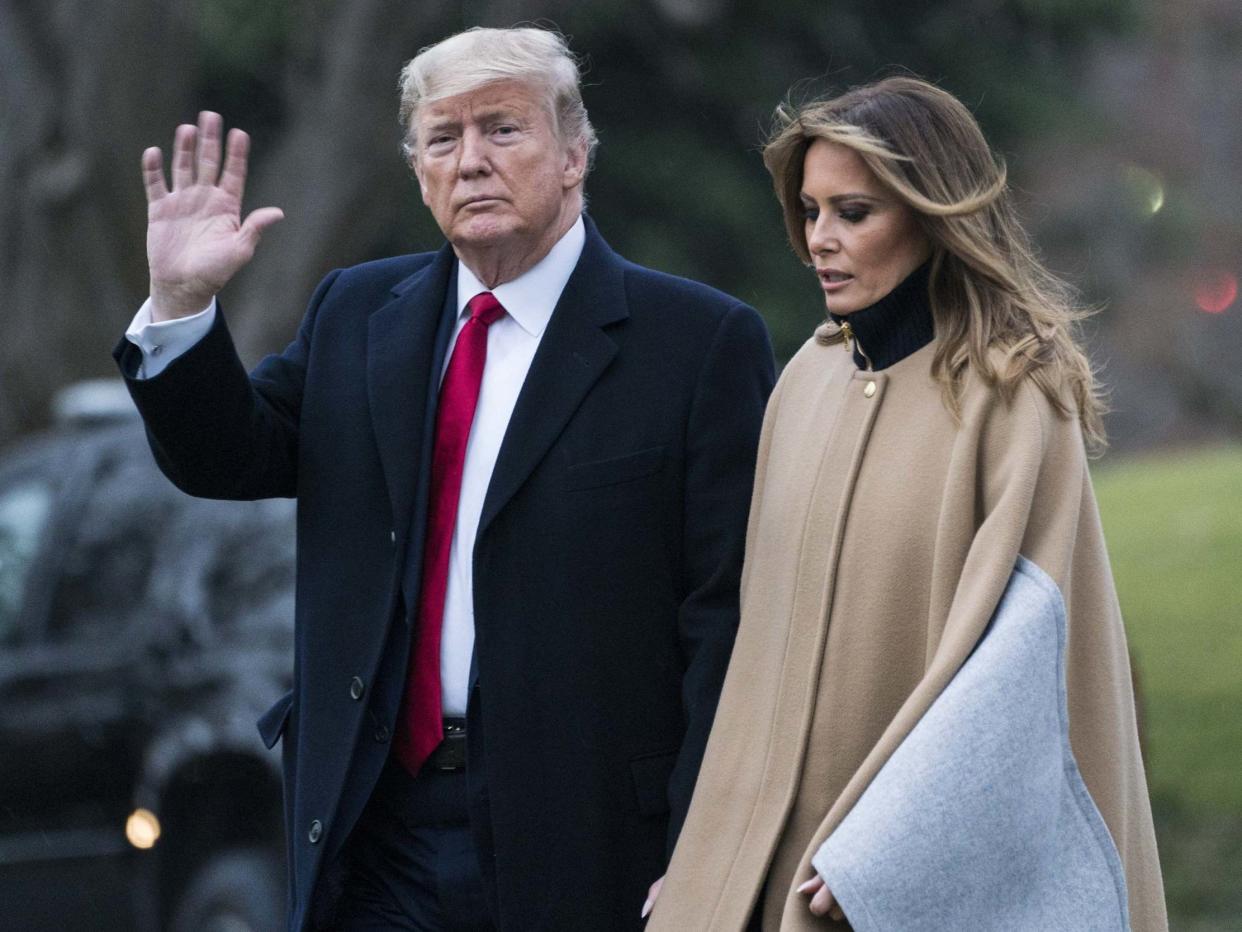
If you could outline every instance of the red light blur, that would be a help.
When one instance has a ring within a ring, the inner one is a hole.
[[[1219,272],[1207,274],[1195,284],[1194,291],[1195,301],[1199,309],[1207,313],[1216,314],[1222,313],[1232,305],[1238,296],[1238,278],[1231,273]]]

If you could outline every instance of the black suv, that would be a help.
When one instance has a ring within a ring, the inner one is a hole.
[[[285,897],[279,762],[260,742],[254,721],[291,685],[295,506],[288,500],[228,504],[194,499],[179,492],[157,471],[132,406],[118,385],[87,385],[65,399],[62,426],[7,451],[0,463],[0,925],[7,930],[121,929],[264,930],[282,927]]]

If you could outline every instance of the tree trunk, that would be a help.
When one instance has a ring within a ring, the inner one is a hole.
[[[174,121],[195,77],[188,0],[134,0],[104,8],[91,0],[68,0],[39,4],[0,0],[0,110],[6,117],[0,144],[0,311],[4,339],[0,344],[0,444],[42,421],[53,389],[85,374],[108,375],[112,368],[108,353],[122,323],[145,291],[144,228],[139,162],[141,148]]]

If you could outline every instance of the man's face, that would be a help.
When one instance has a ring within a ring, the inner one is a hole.
[[[463,259],[531,256],[537,260],[546,252],[581,209],[579,193],[585,167],[585,152],[582,146],[564,146],[557,137],[540,90],[521,80],[496,81],[466,93],[424,104],[418,115],[417,146],[413,162],[423,198],[441,229]]]

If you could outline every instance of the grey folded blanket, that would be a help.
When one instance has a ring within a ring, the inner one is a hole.
[[[1125,877],[1116,847],[1080,775],[1070,746],[1065,681],[1066,613],[1061,593],[1047,573],[1020,556],[1001,601],[983,637],[963,666],[875,777],[861,798],[811,860],[858,932],[948,929],[1015,932],[1129,930]]]

